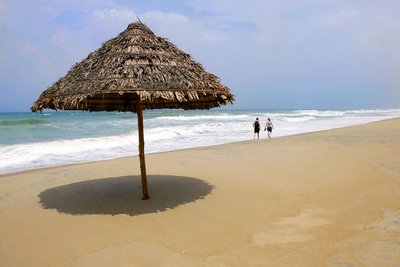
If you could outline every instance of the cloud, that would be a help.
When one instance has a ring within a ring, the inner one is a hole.
[[[120,20],[126,22],[131,22],[135,20],[136,20],[136,16],[134,12],[132,10],[111,8],[113,9],[105,10],[106,9],[98,10],[94,10],[93,15],[100,20],[112,21],[116,20]]]
[[[67,63],[70,65],[77,61],[82,59],[95,49],[99,48],[102,43],[108,39],[115,37],[118,33],[125,29],[128,24],[136,20],[136,15],[134,11],[130,9],[113,7],[109,9],[95,9],[83,12],[74,20],[78,20],[79,26],[78,28],[72,23],[55,27],[50,36],[49,43],[54,51],[54,53],[58,52],[59,54],[58,61],[61,56],[61,62]]]
[[[200,20],[192,19],[182,14],[172,12],[152,11],[141,14],[143,21],[151,27],[158,30],[160,35],[163,35],[175,40],[180,40],[181,43],[186,43],[185,40],[189,41],[187,45],[191,44],[192,45],[201,46],[213,44],[218,44],[227,40],[227,35],[222,31],[212,27],[208,27]],[[196,39],[196,43],[192,41]]]
[[[327,24],[334,28],[338,28],[343,29],[353,28],[356,23],[357,25],[357,21],[361,19],[362,15],[359,11],[342,10],[338,10],[334,14],[330,14],[325,17],[325,20]]]

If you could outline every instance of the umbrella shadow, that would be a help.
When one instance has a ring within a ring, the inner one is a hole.
[[[39,202],[44,209],[54,209],[61,213],[76,215],[83,215],[98,214],[111,215],[126,214],[132,216],[166,211],[186,203],[194,202],[200,199],[204,199],[215,187],[202,180],[196,178],[179,176],[156,175],[148,176],[150,194],[150,200],[142,201],[141,180],[140,176],[128,176],[98,179],[80,182],[47,189],[39,194],[40,201]]]

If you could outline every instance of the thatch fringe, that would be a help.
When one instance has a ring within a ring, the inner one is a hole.
[[[112,110],[119,111],[131,111],[136,112],[137,100],[139,96],[142,100],[142,109],[158,109],[162,108],[171,109],[177,109],[179,108],[187,110],[194,109],[208,109],[221,106],[226,104],[226,96],[221,94],[192,91],[158,91],[149,93],[148,91],[138,91],[140,92],[130,93],[123,92],[102,94],[59,96],[55,98],[41,98],[41,102],[36,102],[32,107],[33,111],[45,109],[64,110],[78,110],[101,111],[108,111]]]
[[[198,109],[207,109],[234,102],[234,96],[230,93],[228,88],[221,84],[218,77],[205,71],[200,64],[191,59],[190,55],[184,53],[166,39],[157,36],[144,24],[137,22],[129,25],[127,29],[116,37],[104,43],[102,47],[92,53],[85,59],[79,63],[75,64],[67,74],[46,90],[32,106],[32,111],[47,109],[74,110],[87,110],[96,111],[105,110],[136,111],[136,102],[139,96],[142,100],[142,109],[169,108]]]

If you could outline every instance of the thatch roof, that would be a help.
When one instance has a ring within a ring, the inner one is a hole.
[[[230,93],[229,89],[221,84],[218,77],[205,71],[201,65],[166,39],[156,36],[147,26],[140,22],[136,22],[129,25],[127,29],[114,38],[104,43],[102,47],[90,54],[87,58],[73,66],[67,74],[42,93],[38,100],[33,104],[31,111],[46,109],[68,110],[111,111],[131,111],[136,112],[136,99],[140,96],[142,100],[142,109],[172,108],[191,109],[207,109],[234,102],[234,96]]]

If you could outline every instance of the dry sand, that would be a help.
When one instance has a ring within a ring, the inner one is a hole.
[[[151,200],[141,201],[140,172],[137,157],[58,167],[0,176],[0,266],[396,266],[400,265],[400,118],[371,124],[289,137],[252,141],[148,155],[147,162]]]

